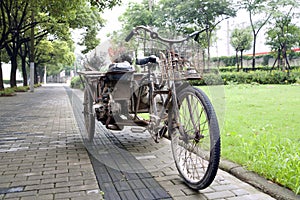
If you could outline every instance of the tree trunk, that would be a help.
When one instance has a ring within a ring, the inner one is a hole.
[[[26,58],[24,55],[22,58],[22,70],[23,82],[23,86],[28,86],[27,76],[26,65]]]
[[[23,86],[28,86],[28,79],[26,67],[26,58],[28,54],[28,46],[26,41],[25,43],[20,46],[19,51],[19,55],[21,58],[22,64],[21,62],[22,66],[22,70],[23,82]]]
[[[286,59],[286,46],[284,45],[282,49],[282,71],[286,71],[286,61],[285,63]]]
[[[277,60],[277,69],[279,70],[280,69],[281,59],[281,49],[278,49]]]
[[[278,57],[279,55],[278,62],[278,71],[280,68],[284,71],[282,55],[282,50],[281,49],[279,53]]]
[[[284,49],[283,52],[283,58],[285,62],[285,70],[287,70],[287,74],[289,77],[290,73],[290,66],[287,55],[287,51],[286,47],[282,48]]]
[[[2,71],[2,63],[0,58],[0,91],[3,90],[4,90],[3,76]]]
[[[208,30],[208,28],[206,32],[207,32],[207,46],[208,44],[207,49],[207,69],[210,70],[210,47],[211,33],[212,30]]]
[[[258,35],[254,34],[253,41],[253,47],[252,62],[252,68],[254,71],[255,67],[256,59],[255,61],[256,57],[255,55],[256,53],[256,40],[257,36]]]
[[[274,69],[276,64],[278,60],[278,56],[277,56],[272,66],[271,70],[273,70]]]
[[[38,75],[37,70],[37,66],[35,63],[34,68],[34,84],[38,84]]]
[[[237,71],[239,71],[239,63],[238,54],[238,50],[236,50],[236,59]]]
[[[10,82],[10,86],[12,87],[16,87],[17,85],[16,79],[17,65],[17,58],[15,54],[13,57],[12,55],[11,62],[11,67]]]
[[[241,50],[241,54],[240,59],[241,68],[243,71],[243,50]]]
[[[205,68],[206,64],[205,59],[205,50],[203,48],[202,52],[203,62],[203,70],[205,73]]]
[[[10,81],[10,85],[11,87],[15,87],[17,86],[16,79],[17,65],[18,47],[18,38],[14,38],[12,42],[12,46],[11,47],[7,44],[6,46],[7,52],[10,57],[11,61],[11,68]]]
[[[0,49],[0,91],[3,90],[4,90],[3,74],[2,69],[2,49]]]

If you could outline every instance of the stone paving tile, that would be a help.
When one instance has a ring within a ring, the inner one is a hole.
[[[97,181],[86,150],[82,142],[68,97],[63,87],[43,87],[36,89],[34,93],[18,93],[17,96],[9,98],[0,98],[0,159],[0,175],[1,199],[66,199],[76,199],[80,197],[87,199],[95,199],[90,197],[94,196],[102,197]],[[20,192],[14,192],[13,188],[21,188]],[[88,193],[88,191],[99,191],[96,193]]]

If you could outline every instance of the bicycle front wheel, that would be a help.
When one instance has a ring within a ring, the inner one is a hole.
[[[95,127],[95,118],[93,112],[93,100],[91,95],[88,90],[89,89],[85,89],[84,92],[84,97],[83,106],[84,110],[83,111],[85,126],[87,134],[87,137],[89,141],[92,141],[94,137]]]
[[[218,169],[220,157],[220,133],[216,115],[212,105],[209,99],[202,90],[190,86],[181,90],[177,95],[177,102],[172,104],[172,110],[169,114],[169,128],[171,140],[172,151],[176,166],[180,174],[190,188],[199,190],[207,187],[211,184],[215,177]]]

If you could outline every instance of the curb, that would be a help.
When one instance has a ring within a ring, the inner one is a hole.
[[[274,198],[280,200],[300,200],[300,195],[297,195],[290,190],[286,188],[280,186],[266,179],[251,171],[245,169],[241,166],[235,163],[228,160],[222,159],[221,158],[219,168],[233,175],[243,181],[259,189],[265,193],[268,194]]]

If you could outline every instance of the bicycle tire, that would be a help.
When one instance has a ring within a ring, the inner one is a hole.
[[[180,175],[189,187],[196,190],[206,189],[213,181],[217,173],[220,159],[220,133],[216,115],[212,105],[209,99],[203,91],[194,87],[188,86],[180,90],[177,95],[177,113],[179,114],[179,125],[173,121],[176,111],[172,107],[174,107],[174,103],[171,104],[171,110],[169,113],[169,126],[168,128],[171,140],[172,151],[176,167],[178,170]],[[195,103],[191,104],[191,100],[195,100]],[[190,120],[186,120],[189,116]]]
[[[87,134],[87,138],[89,141],[93,141],[94,137],[95,129],[95,118],[93,112],[93,100],[91,95],[87,89],[85,89],[84,92],[84,100],[83,105],[84,109],[83,111],[84,117],[84,121]]]

